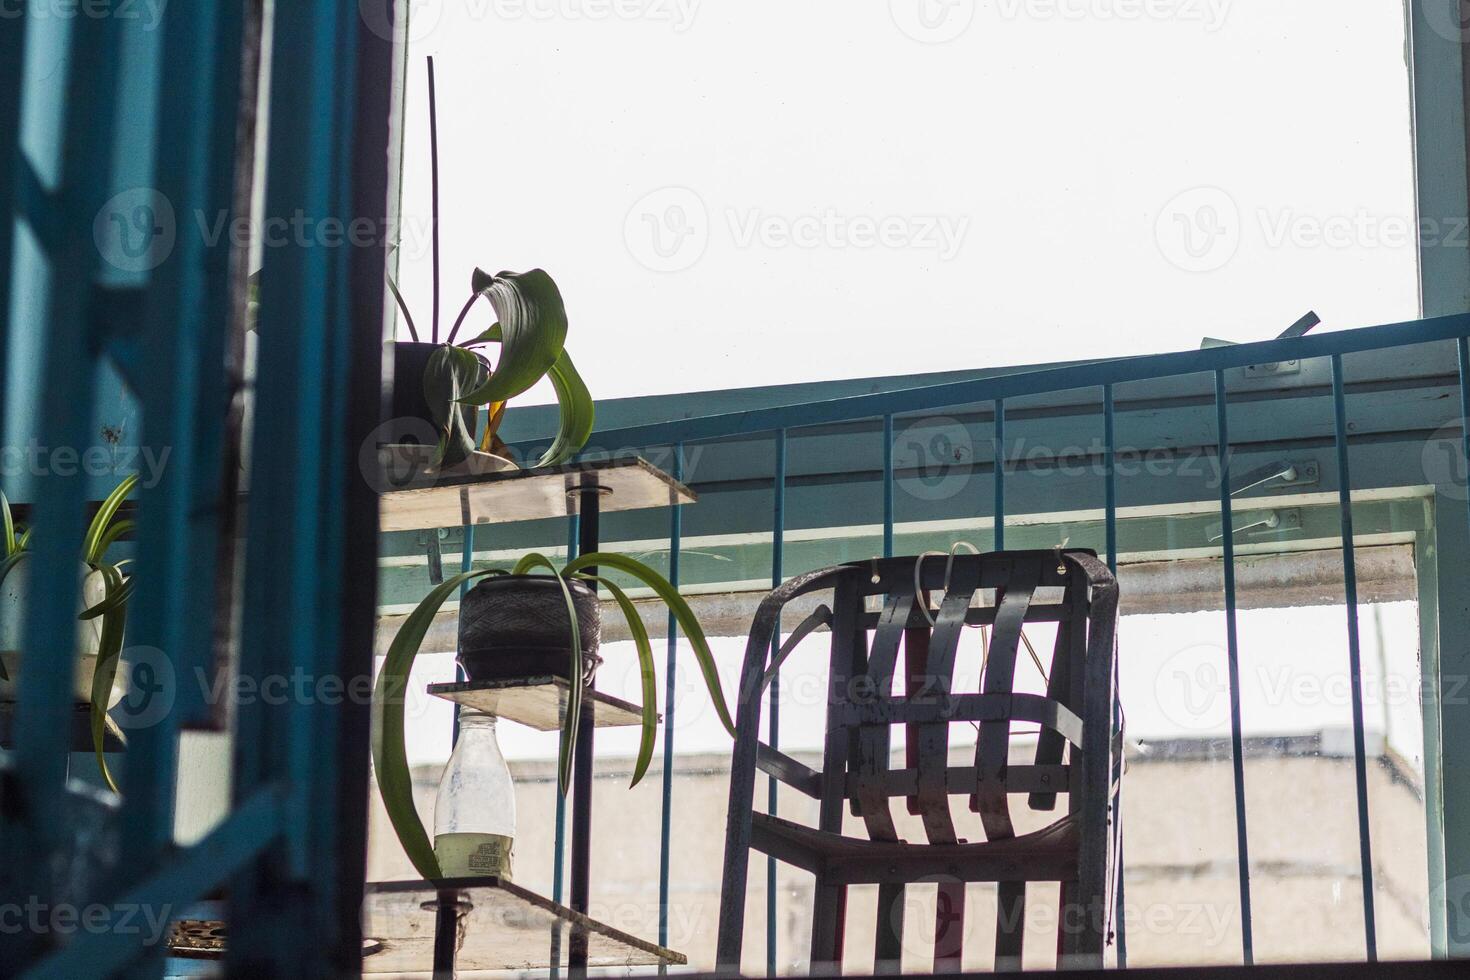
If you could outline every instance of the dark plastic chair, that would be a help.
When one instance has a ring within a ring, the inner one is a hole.
[[[776,588],[760,605],[749,638],[740,684],[717,951],[721,971],[737,972],[741,958],[748,865],[752,848],[816,875],[810,962],[815,974],[840,966],[847,885],[879,885],[875,972],[897,972],[902,946],[904,888],[912,882],[939,882],[934,961],[935,971],[959,969],[966,882],[998,882],[996,968],[1020,969],[1027,882],[1060,881],[1059,966],[1101,968],[1109,941],[1118,827],[1110,807],[1121,771],[1122,730],[1114,732],[1117,585],[1109,569],[1092,552],[1056,550],[963,556],[927,558],[920,569],[920,590],[941,599],[933,627],[915,602],[915,557],[840,565],[800,576]],[[759,741],[762,695],[780,663],[806,635],[825,624],[831,631],[830,680],[822,771],[814,770]],[[1021,627],[1025,622],[1059,623],[1046,696],[1013,692]],[[757,769],[821,802],[815,829],[754,810]],[[950,689],[960,635],[966,623],[994,627],[979,693],[954,692]],[[1059,793],[1067,796],[1067,814],[1039,831],[1016,836],[1008,807],[1011,794],[1026,794],[1032,810],[1054,810]],[[794,598],[831,589],[832,605],[820,605],[777,651],[782,608]],[[979,723],[974,766],[948,766],[949,724]],[[1009,765],[1011,722],[1040,725],[1034,765]],[[965,795],[984,826],[985,842],[958,840],[948,798]],[[892,797],[906,797],[909,812],[922,817],[926,843],[900,841],[889,806]],[[907,768],[890,769],[890,732],[897,723],[907,725]],[[844,801],[866,824],[868,840],[841,834]],[[905,696],[893,694],[900,647],[904,649]],[[977,602],[982,590],[996,590],[994,606]],[[1057,602],[1036,596],[1039,588],[1061,596]],[[879,596],[880,612],[867,611],[870,596]]]

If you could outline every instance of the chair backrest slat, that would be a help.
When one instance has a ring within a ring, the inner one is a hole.
[[[1036,560],[1016,561],[1013,577],[1000,596],[996,621],[982,680],[982,691],[987,694],[1013,692],[1016,658],[1027,610],[1040,578],[1040,566]],[[1005,779],[1010,747],[1010,718],[983,722],[979,727],[976,752],[977,788],[971,799],[971,808],[980,814],[987,838],[992,841],[1015,836],[1010,816]]]

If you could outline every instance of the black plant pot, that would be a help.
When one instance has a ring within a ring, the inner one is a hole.
[[[382,442],[392,444],[435,445],[438,439],[438,425],[424,392],[424,372],[430,358],[443,344],[396,341],[394,345],[394,361],[390,424]],[[478,406],[466,405],[461,408],[467,430],[473,434],[476,430]]]
[[[459,661],[470,682],[551,676],[570,679],[570,623],[565,599],[558,583],[548,575],[502,576],[483,578],[462,600],[459,619]],[[588,679],[601,661],[597,654],[600,641],[600,615],[597,593],[582,581],[567,581],[577,611],[585,673]]]

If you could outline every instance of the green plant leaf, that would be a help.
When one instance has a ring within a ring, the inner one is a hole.
[[[647,630],[632,601],[618,584],[602,576],[577,573],[577,577],[592,580],[604,585],[617,603],[626,621],[639,658],[642,695],[642,712],[640,744],[630,787],[636,786],[645,774],[651,762],[656,740],[658,718],[656,672],[652,650]]]
[[[426,362],[423,380],[424,394],[439,433],[439,442],[433,458],[434,465],[444,467],[451,466],[463,461],[475,448],[475,437],[466,427],[459,401],[464,394],[480,385],[484,376],[484,365],[472,351],[449,345],[441,345]]]
[[[559,403],[559,429],[553,442],[536,466],[550,466],[565,463],[585,446],[593,430],[595,414],[595,406],[587,386],[573,365],[567,352],[563,350],[561,355],[548,371]]]
[[[580,631],[575,604],[568,586],[554,562],[541,553],[530,553],[519,560],[512,571],[516,575],[526,575],[538,568],[546,568],[560,585],[569,616],[571,653],[568,696],[559,749],[558,770],[558,790],[564,797],[570,787],[575,740],[579,729],[585,671],[580,640]]]
[[[489,379],[462,398],[465,403],[480,405],[507,400],[527,390],[548,373],[561,355],[567,332],[567,317],[563,300],[556,284],[548,274],[539,269],[520,274],[505,272],[493,277],[476,268],[471,289],[486,296],[496,311],[501,332],[501,354]]]
[[[91,732],[97,763],[106,783],[113,792],[120,792],[107,764],[104,753],[106,712],[123,644],[126,618],[126,599],[111,601],[124,592],[125,585],[121,573],[115,566],[104,564],[97,567],[104,577],[106,596],[97,608],[110,604],[111,608],[103,614],[102,629],[91,689]]]
[[[8,499],[4,493],[0,490],[0,518],[3,518],[3,537],[4,553],[0,558],[7,557],[16,552],[16,536],[12,513]]]
[[[593,552],[579,557],[566,566],[563,574],[571,574],[587,568],[612,569],[636,579],[653,590],[665,603],[673,614],[680,628],[691,644],[716,711],[722,723],[731,736],[735,737],[735,726],[727,706],[713,656],[701,627],[691,608],[670,582],[651,567],[627,556],[615,553]]]
[[[442,876],[431,842],[414,805],[411,778],[407,761],[404,734],[405,693],[412,665],[439,608],[460,586],[478,578],[505,573],[498,569],[485,569],[461,573],[434,587],[405,620],[391,644],[374,687],[371,749],[376,780],[385,808],[404,851],[420,874],[427,879],[438,879]]]
[[[94,606],[85,609],[78,616],[78,620],[88,620],[105,616],[126,604],[133,594],[134,586],[132,579],[128,578],[122,581],[117,588],[107,588],[103,600]],[[121,572],[120,565],[97,565],[97,569],[113,568]]]
[[[27,549],[32,533],[33,528],[27,527],[21,534],[16,546],[16,552],[22,552]]]
[[[99,560],[105,557],[109,548],[126,534],[130,533],[136,529],[137,522],[133,520],[122,520],[114,523],[106,532],[99,543],[98,550],[98,556]]]
[[[138,474],[133,474],[121,481],[101,504],[86,533],[83,544],[83,561],[90,565],[96,565],[101,559],[100,544],[112,520],[124,499],[128,496],[138,483]]]

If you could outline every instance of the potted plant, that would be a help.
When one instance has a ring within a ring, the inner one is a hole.
[[[99,767],[109,787],[118,791],[103,754],[106,712],[126,693],[126,683],[117,676],[118,660],[122,649],[128,601],[133,591],[133,580],[121,571],[125,562],[110,563],[105,558],[112,545],[135,526],[135,521],[115,519],[120,505],[136,486],[139,478],[134,474],[122,480],[100,505],[84,536],[79,570],[82,597],[80,605],[74,694],[79,703],[90,703],[92,739]],[[23,616],[31,584],[24,561],[30,556],[31,530],[16,526],[7,497],[0,492],[0,548],[5,556],[0,561],[0,701],[15,700],[15,678],[21,669]]]
[[[377,782],[388,814],[404,850],[418,871],[428,880],[442,877],[434,850],[414,805],[404,740],[404,697],[412,664],[439,608],[463,584],[478,582],[460,605],[461,663],[471,679],[553,673],[570,681],[558,756],[558,789],[564,795],[569,785],[584,688],[599,661],[594,653],[600,630],[597,597],[588,582],[604,585],[625,618],[639,658],[642,692],[641,740],[630,786],[639,783],[652,759],[658,716],[654,658],[646,628],[626,590],[601,573],[613,570],[649,587],[669,608],[693,649],[719,719],[733,738],[734,728],[708,643],[692,609],[669,581],[648,565],[618,553],[597,552],[583,555],[559,567],[551,558],[535,553],[522,557],[512,570],[482,569],[461,573],[436,586],[407,617],[391,644],[374,689],[373,759]]]
[[[555,440],[536,466],[564,463],[585,444],[592,430],[594,409],[591,396],[564,348],[568,324],[564,301],[554,280],[542,270],[491,275],[477,268],[471,277],[470,294],[441,344],[439,308],[438,185],[437,123],[433,58],[428,59],[432,202],[430,230],[433,252],[433,300],[430,340],[422,341],[410,309],[390,275],[388,285],[413,340],[394,344],[393,426],[384,449],[390,463],[406,464],[412,473],[487,472],[514,468],[498,435],[507,402],[549,375],[558,399],[561,420]],[[459,333],[477,300],[487,299],[498,318],[488,328],[456,344]],[[495,365],[475,349],[491,344],[501,345]],[[486,425],[476,437],[478,406],[488,406]],[[407,442],[431,431],[433,441]]]

